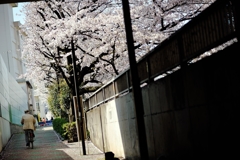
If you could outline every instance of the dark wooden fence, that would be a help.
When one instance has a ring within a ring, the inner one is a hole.
[[[186,65],[189,61],[197,57],[205,52],[222,44],[237,37],[239,41],[239,33],[240,29],[239,24],[239,0],[218,0],[192,20],[162,43],[150,52],[143,57],[137,64],[141,84],[150,82],[156,77],[178,66],[182,66]],[[120,75],[116,78],[108,83],[91,95],[89,99],[85,100],[84,103],[86,109],[90,109],[103,103],[122,94],[131,90],[131,83],[130,70],[128,69],[127,71]]]

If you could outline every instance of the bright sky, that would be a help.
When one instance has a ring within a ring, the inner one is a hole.
[[[13,9],[13,13],[14,21],[20,21],[21,24],[24,24],[24,17],[23,13],[20,12],[24,3],[18,3],[18,7],[14,7]]]

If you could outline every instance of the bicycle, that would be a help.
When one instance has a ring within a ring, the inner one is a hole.
[[[32,130],[28,130],[27,132],[29,141],[29,147],[33,149],[34,135],[33,131]]]

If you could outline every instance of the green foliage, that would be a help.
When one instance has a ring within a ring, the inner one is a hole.
[[[55,118],[52,123],[53,125],[53,129],[63,137],[64,137],[64,129],[63,128],[64,124],[68,123],[68,120],[64,118]]]
[[[67,140],[74,141],[74,137],[78,136],[77,135],[77,133],[76,122],[71,122],[73,123],[66,123],[63,125],[64,133],[65,137],[69,139]]]
[[[55,83],[48,88],[49,92],[48,101],[50,111],[53,113],[54,117],[66,117],[67,119],[67,111],[70,105],[70,98],[69,96],[71,92],[70,88],[68,86],[64,80],[60,80],[59,83]]]
[[[87,139],[90,140],[90,132],[91,131],[87,130]]]
[[[60,89],[59,100],[61,108],[65,108],[65,109],[70,106],[70,99],[71,101],[70,96],[71,91],[70,89],[66,83],[65,81],[61,81],[60,85]]]

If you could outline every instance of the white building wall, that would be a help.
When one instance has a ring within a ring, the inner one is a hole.
[[[14,41],[15,39],[14,43],[16,51],[14,55],[13,56],[13,60],[15,65],[14,67],[16,68],[14,68],[16,76],[18,76],[26,72],[26,71],[23,61],[21,59],[21,52],[22,48],[23,40],[24,35],[22,33],[21,35],[20,28],[21,24],[18,20],[17,22],[14,22],[14,28],[15,26],[14,33]]]
[[[14,5],[7,4],[3,4],[1,5],[0,6],[0,53],[2,56],[3,60],[5,63],[8,70],[12,76],[16,79],[18,75],[18,71],[16,71],[17,65],[14,61],[14,57],[18,56],[17,55],[17,50],[19,47],[18,40],[14,38],[16,37],[15,28],[13,21],[13,13],[12,9]]]
[[[10,99],[9,98],[9,88],[8,73],[7,69],[0,55],[0,89],[1,87],[0,92],[0,96],[1,110],[1,114],[0,116],[5,119],[9,121],[10,121],[9,113],[9,109],[7,108],[9,108],[8,103]]]
[[[36,96],[36,98],[33,98],[36,100],[35,104],[35,106],[37,102],[39,106],[39,111],[36,106],[36,110],[37,108],[36,112],[37,111],[36,113],[38,114],[39,118],[42,118],[40,119],[45,118],[46,119],[45,107],[47,106],[46,102],[41,99],[40,96]]]
[[[10,115],[10,119],[11,123],[21,125],[20,122],[22,116],[25,110],[28,109],[27,99],[27,95],[23,90],[21,87],[16,81],[10,74],[8,74],[9,88],[9,95],[10,99],[9,103]]]
[[[6,144],[11,136],[12,132],[11,127],[12,125],[21,127],[20,121],[23,114],[24,114],[24,110],[28,109],[28,93],[26,93],[27,89],[24,92],[24,85],[20,85],[16,80],[19,75],[25,72],[24,66],[20,59],[21,55],[21,52],[16,52],[20,49],[22,42],[21,36],[17,29],[19,25],[19,22],[13,23],[13,14],[12,7],[17,4],[4,4],[0,6],[0,152]],[[27,88],[26,81],[25,86]]]
[[[24,110],[28,109],[27,95],[21,87],[7,70],[7,68],[4,63],[3,60],[0,54],[0,136],[1,134],[0,141],[0,150],[1,152],[3,146],[5,146],[11,136],[10,126],[10,122],[12,124],[21,126],[20,122],[21,120],[22,115],[24,114]]]
[[[34,88],[34,97],[36,108],[36,112],[37,110],[36,114],[40,116],[38,117],[41,118],[39,117],[44,118],[47,119],[45,118],[51,119],[52,114],[49,112],[46,113],[45,111],[48,106],[47,103],[47,98],[44,92],[47,92],[47,90],[40,90],[40,88],[42,84],[37,83],[39,86],[40,84],[40,87],[36,86],[32,87]],[[37,108],[37,107],[37,102],[39,106],[39,108]]]

